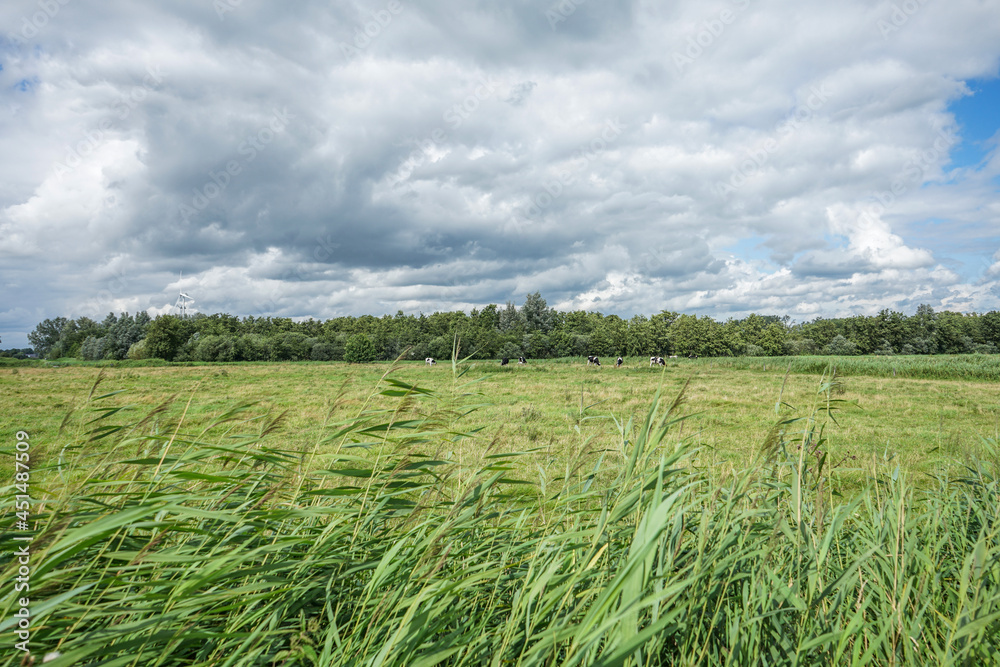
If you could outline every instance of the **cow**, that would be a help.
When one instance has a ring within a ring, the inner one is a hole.
[[[619,356],[616,361],[615,366],[616,368],[620,368],[623,364],[624,359],[620,356]]]
[[[665,361],[662,357],[658,357],[654,356],[655,357],[650,357],[650,366],[657,365],[661,365],[665,366]]]
[[[588,366],[592,364],[599,366],[601,365],[598,357],[590,355],[589,357],[588,355]]]
[[[690,353],[688,356],[688,359],[697,359],[698,357],[698,355],[694,353]]]
[[[525,357],[521,356],[520,355],[518,362],[519,365],[524,365],[526,364],[526,360]]]
[[[425,358],[425,364],[428,365],[435,365],[436,363],[435,359],[431,358],[427,357],[429,358]]]
[[[509,364],[509,358],[505,357],[501,359],[501,366],[505,366]]]
[[[678,355],[670,355],[669,358],[672,359],[677,359],[678,357]]]

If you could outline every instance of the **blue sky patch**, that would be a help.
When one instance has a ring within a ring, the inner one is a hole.
[[[962,140],[951,152],[951,167],[977,167],[997,145],[992,141],[1000,127],[1000,79],[967,81],[967,85],[973,94],[962,98],[951,104],[949,110],[954,114]]]
[[[908,224],[905,238],[908,245],[930,249],[934,253],[935,259],[968,281],[979,280],[991,263],[990,255],[995,248],[1000,247],[1000,237],[988,222],[974,223],[963,223],[935,218],[930,218],[925,220]]]

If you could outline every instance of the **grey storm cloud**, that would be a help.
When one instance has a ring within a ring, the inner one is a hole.
[[[996,176],[1000,173],[995,147],[978,171],[948,166],[960,130],[947,105],[971,92],[966,81],[998,75],[1000,35],[995,2],[927,3],[893,23],[893,3],[852,2],[804,7],[789,0],[655,3],[589,0],[482,2],[395,0],[304,2],[286,6],[254,0],[143,3],[15,0],[0,7],[0,204],[0,336],[12,345],[44,317],[106,314],[110,310],[168,312],[180,289],[196,294],[198,310],[320,318],[348,314],[469,308],[541,291],[552,305],[628,315],[670,309],[722,317],[764,310],[801,318],[902,307],[933,297],[935,307],[987,310],[998,307]],[[961,223],[963,244],[939,242],[931,219]],[[890,201],[883,195],[899,181],[906,187]]]

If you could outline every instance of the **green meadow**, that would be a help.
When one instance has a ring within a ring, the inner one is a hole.
[[[494,362],[462,364],[458,381],[448,361],[431,366],[413,362],[399,363],[391,377],[435,391],[442,406],[460,394],[475,393],[477,411],[457,425],[481,428],[476,438],[459,443],[447,454],[463,461],[474,460],[486,451],[533,451],[530,468],[571,461],[584,449],[593,452],[611,449],[618,433],[613,423],[644,414],[656,389],[673,398],[684,386],[683,409],[686,418],[670,437],[699,447],[698,460],[719,471],[751,465],[775,423],[793,415],[805,414],[827,400],[819,392],[825,372],[832,376],[832,420],[825,434],[829,451],[848,480],[876,460],[891,456],[904,470],[930,474],[979,450],[982,437],[997,437],[1000,421],[1000,356],[957,355],[949,357],[818,357],[673,360],[664,368],[650,368],[647,359],[629,358],[623,368],[587,366],[583,360],[532,361],[526,366],[501,367]],[[120,391],[113,404],[136,413],[165,404],[148,427],[163,432],[174,427],[186,405],[185,429],[198,429],[222,411],[247,403],[282,420],[281,439],[292,449],[310,448],[322,434],[325,421],[355,414],[365,405],[384,407],[388,402],[374,390],[391,365],[304,362],[137,366],[66,363],[0,369],[1,402],[0,433],[7,443],[17,429],[30,430],[38,457],[55,457],[69,436],[79,433],[90,416],[84,409],[100,375],[98,394]]]
[[[679,359],[651,369],[647,359],[626,359],[625,368],[593,367],[575,358],[501,367],[494,363],[396,363],[98,364],[38,362],[0,367],[3,492],[3,550],[17,548],[14,459],[18,430],[31,436],[31,659],[53,665],[628,665],[991,664],[1000,660],[1000,453],[999,361],[990,356],[902,357]],[[0,594],[1,665],[20,665],[26,654],[15,650],[19,598],[8,583]],[[5,560],[0,581],[14,582],[18,563]]]

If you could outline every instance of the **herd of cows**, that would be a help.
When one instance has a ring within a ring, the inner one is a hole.
[[[665,358],[654,356],[649,357],[650,362],[650,366],[660,365],[665,367],[666,363]],[[588,365],[594,364],[592,365],[601,366],[598,356],[588,356]],[[620,356],[616,359],[615,368],[623,367],[624,359]],[[695,354],[691,354],[687,356],[690,359],[695,359],[699,356]],[[668,359],[677,359],[679,355],[669,355]]]
[[[662,357],[650,356],[650,366],[658,365],[665,366],[667,361]],[[587,357],[587,366],[592,365],[601,366],[599,358],[592,355]],[[620,356],[616,359],[615,368],[623,367],[624,359]],[[435,365],[437,360],[429,357],[425,359],[425,365]],[[510,358],[504,357],[500,360],[501,366],[507,366],[510,362]],[[524,365],[527,363],[525,357],[521,356],[518,359],[518,365]],[[691,354],[686,358],[695,360],[699,356],[695,354]],[[670,355],[668,359],[677,359],[679,355]]]

